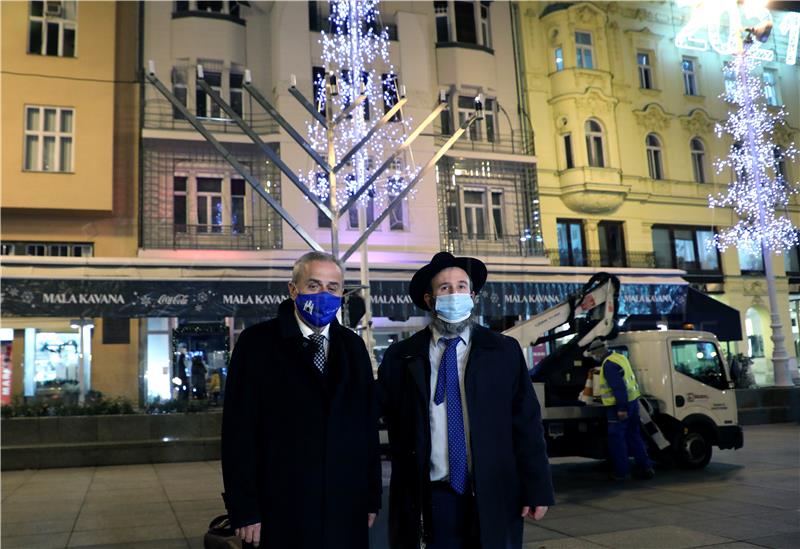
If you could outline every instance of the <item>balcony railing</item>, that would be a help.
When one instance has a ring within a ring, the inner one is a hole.
[[[477,152],[486,152],[525,155],[533,155],[533,149],[532,140],[530,139],[526,142],[523,141],[521,132],[516,132],[508,134],[500,133],[495,133],[490,140],[485,136],[476,140],[470,139],[470,135],[468,131],[454,144],[453,149],[460,150],[469,150]],[[443,145],[451,135],[449,132],[443,133],[438,126],[434,128],[434,136],[436,145]]]
[[[195,131],[191,125],[177,113],[173,109],[172,105],[166,99],[146,99],[144,114],[144,127],[148,129],[179,130]],[[257,133],[262,135],[278,133],[278,125],[268,114],[259,112],[255,113],[244,113],[243,118]],[[223,117],[218,118],[208,117],[198,117],[208,129],[215,133],[223,133],[244,134],[238,125],[230,119]]]
[[[546,253],[549,258],[552,265],[584,267],[604,267],[613,268],[618,267],[622,268],[626,267],[631,268],[656,268],[655,254],[650,252],[628,252],[624,254],[620,253],[595,250],[586,251],[581,254],[575,254],[570,258],[562,261],[561,254],[559,249],[547,249]]]
[[[145,226],[145,248],[162,249],[206,249],[241,250],[281,249],[282,245],[279,227],[268,225],[245,225],[241,226],[221,225],[174,225],[170,223],[151,224]]]
[[[487,234],[482,236],[464,233],[448,232],[448,244],[453,253],[457,254],[478,255],[495,255],[520,257],[543,256],[545,251],[531,239],[522,239],[517,235],[506,235],[496,236]]]

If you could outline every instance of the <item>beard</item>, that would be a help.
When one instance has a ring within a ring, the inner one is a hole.
[[[475,306],[471,311],[470,315],[467,319],[453,323],[442,320],[435,312],[435,297],[431,306],[431,321],[430,325],[444,336],[452,337],[460,334],[465,330],[471,327],[477,323],[477,315]],[[477,299],[473,299],[474,303],[477,303]]]

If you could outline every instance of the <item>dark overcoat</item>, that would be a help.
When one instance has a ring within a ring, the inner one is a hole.
[[[476,498],[482,547],[486,549],[520,548],[522,543],[521,507],[549,506],[555,502],[541,419],[540,409],[519,344],[515,340],[475,325],[471,340],[471,348],[465,371],[465,388],[470,434],[474,489]],[[387,423],[392,461],[389,508],[389,536],[392,549],[418,548],[421,538],[428,538],[430,531],[430,464],[431,444],[429,414],[431,366],[429,356],[431,332],[428,327],[404,341],[392,345],[386,352],[378,373],[379,410]]]
[[[368,547],[367,515],[380,507],[381,478],[377,428],[375,422],[374,380],[370,360],[363,341],[354,333],[334,321],[330,324],[328,361],[324,375],[313,365],[313,345],[303,337],[296,320],[293,301],[287,300],[280,305],[278,317],[248,328],[241,333],[232,354],[226,385],[222,432],[222,465],[226,505],[234,528],[261,522],[261,547],[281,549],[355,549]]]

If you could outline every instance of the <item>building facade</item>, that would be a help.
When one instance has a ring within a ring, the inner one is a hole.
[[[99,257],[129,258],[137,256],[137,153],[138,109],[136,5],[132,3],[63,1],[2,2],[2,71],[0,85],[2,92],[2,248],[4,297],[8,297],[9,277],[67,279]],[[49,309],[29,307],[25,317],[2,317],[3,342],[11,342],[13,394],[28,396],[75,393],[82,373],[84,385],[109,394],[137,397],[138,332],[136,322],[51,315]]]
[[[683,269],[690,284],[741,311],[742,332],[747,337],[737,345],[739,351],[753,358],[757,383],[772,384],[769,306],[762,259],[729,249],[722,254],[709,246],[714,231],[737,222],[730,209],[708,209],[708,197],[723,191],[734,175],[728,170],[716,173],[714,161],[727,155],[731,140],[715,136],[714,124],[724,121],[731,106],[721,96],[734,82],[726,80],[724,67],[731,59],[728,42],[720,45],[718,17],[726,9],[739,11],[736,2],[720,2],[714,10],[691,9],[668,2],[541,2],[520,4],[522,36],[525,54],[524,82],[536,140],[544,241],[554,262],[564,265],[619,266],[643,265]],[[800,70],[791,55],[797,50],[784,19],[798,14],[772,12],[774,31],[762,49],[771,52],[775,60],[762,63],[764,90],[770,108],[784,106],[788,116],[773,135],[776,156],[800,135]],[[798,356],[798,253],[796,248],[786,255],[774,257],[781,319],[790,356]],[[798,162],[780,161],[780,176],[793,183],[800,179]],[[800,205],[795,194],[786,212],[796,226],[800,223]]]

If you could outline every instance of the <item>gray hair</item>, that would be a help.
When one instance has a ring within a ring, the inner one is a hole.
[[[311,251],[306,253],[296,260],[293,266],[291,282],[297,284],[305,272],[306,265],[310,264],[311,262],[318,261],[330,262],[336,264],[339,268],[344,279],[345,271],[344,264],[338,259],[330,253],[319,251]]]

